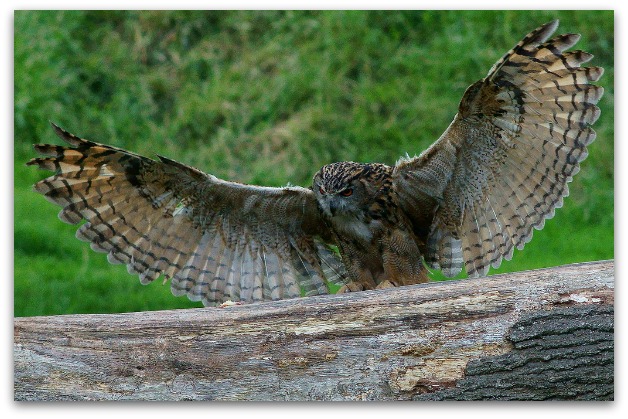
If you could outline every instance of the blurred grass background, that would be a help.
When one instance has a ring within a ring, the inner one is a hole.
[[[74,239],[75,226],[65,225],[56,218],[59,209],[31,190],[31,185],[48,174],[23,165],[33,156],[32,143],[60,143],[49,126],[49,120],[84,138],[129,149],[145,155],[163,154],[229,180],[275,186],[289,183],[308,186],[313,175],[323,164],[343,160],[393,164],[400,155],[419,153],[437,139],[451,121],[465,88],[487,74],[488,68],[528,32],[551,19],[560,18],[559,33],[576,32],[584,35],[577,47],[595,54],[592,64],[606,68],[600,84],[607,90],[601,101],[602,116],[595,126],[599,136],[571,187],[571,197],[524,250],[490,274],[559,265],[574,262],[613,258],[614,42],[613,11],[350,11],[342,12],[300,11],[134,12],[16,11],[14,20],[15,48],[14,168],[14,312],[16,316],[137,311],[201,306],[182,297],[176,299],[160,281],[145,287],[121,265],[108,265],[105,255],[90,251],[89,245]]]

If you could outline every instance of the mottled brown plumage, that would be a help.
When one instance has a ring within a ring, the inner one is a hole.
[[[442,137],[418,157],[400,159],[395,166],[343,162],[326,165],[314,176],[312,187],[269,188],[229,182],[160,156],[157,161],[117,148],[81,139],[55,126],[56,133],[71,146],[37,145],[36,150],[45,156],[28,162],[57,173],[35,184],[35,190],[63,208],[58,217],[72,225],[86,219],[76,237],[89,242],[94,250],[108,253],[109,262],[125,264],[145,285],[162,275],[171,281],[172,292],[209,305],[226,301],[257,301],[326,293],[330,283],[343,284],[342,292],[419,283],[429,280],[424,263],[452,277],[464,268],[470,276],[485,275],[490,266],[496,267],[531,239],[533,228],[540,229],[568,194],[568,186],[596,135],[590,126],[600,117],[597,103],[604,90],[590,83],[598,80],[604,71],[598,67],[580,67],[593,56],[581,51],[566,52],[580,39],[576,34],[561,35],[547,41],[558,25],[556,20],[530,33],[493,66],[486,77],[467,88],[453,121]],[[341,260],[330,246],[337,245]]]

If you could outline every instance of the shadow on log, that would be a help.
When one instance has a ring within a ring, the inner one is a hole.
[[[494,276],[332,296],[323,296],[229,307],[102,315],[71,315],[14,319],[14,396],[16,400],[516,400],[575,399],[612,400],[614,396],[613,321],[614,264],[611,260]]]

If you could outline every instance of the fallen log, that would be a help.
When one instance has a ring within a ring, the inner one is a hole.
[[[474,279],[431,283],[414,286],[339,295],[313,297],[229,307],[99,315],[73,315],[15,318],[14,323],[14,399],[19,400],[490,400],[590,399],[611,401],[614,397],[613,318],[614,262],[601,261]]]

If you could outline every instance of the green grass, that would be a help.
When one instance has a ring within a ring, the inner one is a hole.
[[[553,18],[561,18],[560,32],[577,32],[583,35],[578,47],[596,54],[593,63],[607,70],[600,83],[606,92],[600,103],[603,115],[594,127],[599,135],[572,186],[564,206],[514,259],[491,273],[523,270],[581,261],[613,258],[614,34],[613,11],[548,11],[286,12],[68,12],[15,11],[15,56],[14,311],[16,316],[74,313],[137,311],[201,306],[170,294],[169,287],[154,283],[145,287],[122,266],[107,264],[105,255],[92,252],[87,244],[74,239],[75,226],[65,225],[55,217],[59,209],[31,190],[31,185],[46,175],[23,164],[33,156],[32,143],[58,141],[48,124],[50,120],[83,137],[150,155],[162,154],[227,179],[273,186],[288,184],[309,185],[312,176],[322,165],[339,160],[395,162],[400,155],[417,154],[438,138],[450,122],[466,87],[486,74],[490,66],[529,31]]]

